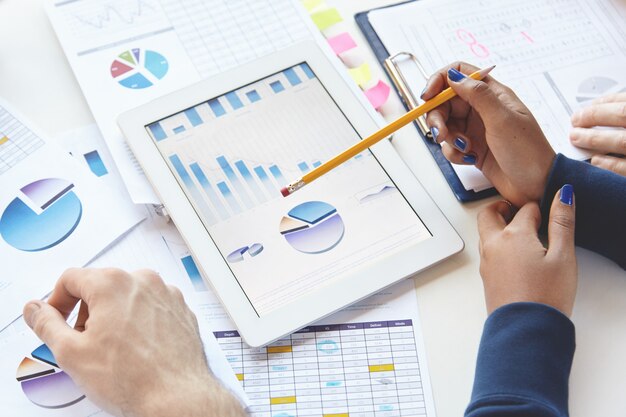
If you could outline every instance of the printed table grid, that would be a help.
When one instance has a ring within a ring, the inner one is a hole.
[[[32,132],[3,108],[0,105],[0,174],[4,173],[21,161],[40,147],[44,145],[44,141]]]
[[[360,417],[371,416],[380,417],[426,416],[426,411],[412,321],[408,320],[338,324],[334,325],[312,326],[301,330],[264,348],[250,348],[236,331],[215,332],[215,336],[251,401],[251,412],[253,417]]]

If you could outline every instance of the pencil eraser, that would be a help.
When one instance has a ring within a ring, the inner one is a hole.
[[[283,187],[280,191],[284,198],[285,197],[286,197],[290,195],[290,193],[287,187]]]

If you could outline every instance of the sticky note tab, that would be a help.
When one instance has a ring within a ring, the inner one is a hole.
[[[336,36],[326,39],[337,56],[338,55],[346,51],[356,47],[356,43],[348,32],[344,32]]]
[[[387,100],[389,96],[390,91],[390,87],[384,81],[380,80],[377,85],[365,91],[364,92],[369,101],[375,109],[380,108]]]
[[[319,30],[323,30],[329,27],[342,21],[343,20],[340,15],[336,8],[331,8],[311,14],[311,18]]]
[[[324,0],[302,0],[302,3],[305,9],[309,12],[310,12],[316,8],[323,4]]]
[[[366,62],[358,67],[354,68],[349,68],[348,70],[350,75],[355,82],[362,88],[371,80],[371,73],[369,64]]]

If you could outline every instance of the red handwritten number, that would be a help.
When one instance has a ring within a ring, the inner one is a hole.
[[[478,42],[473,33],[465,29],[459,29],[456,31],[456,35],[459,40],[468,46],[470,50],[476,57],[481,58],[487,58],[490,54],[489,49],[484,45]]]

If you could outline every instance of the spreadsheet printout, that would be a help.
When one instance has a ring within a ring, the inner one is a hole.
[[[570,116],[576,109],[589,104],[592,99],[607,94],[626,90],[626,13],[624,4],[609,0],[531,0],[523,2],[491,0],[481,0],[478,4],[455,0],[422,0],[404,5],[370,12],[370,21],[391,55],[404,50],[414,53],[427,72],[431,73],[453,61],[465,61],[480,67],[497,66],[491,75],[511,87],[532,112],[555,151],[576,159],[587,159],[589,154],[569,143]],[[492,186],[474,167],[452,165],[467,189],[481,190]],[[417,96],[426,83],[408,61],[401,67],[409,79],[419,80],[414,87]]]
[[[146,103],[151,100],[295,43],[313,37],[296,0],[111,0],[104,3],[98,0],[47,0],[44,5],[65,53],[134,202],[139,203],[159,203],[156,196],[127,145],[116,123],[117,117],[125,111]]]

